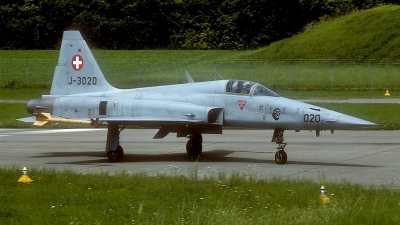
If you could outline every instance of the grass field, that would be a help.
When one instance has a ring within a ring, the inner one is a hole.
[[[66,171],[58,172],[52,169],[31,169],[28,174],[35,182],[30,184],[16,183],[21,174],[15,167],[11,168],[0,167],[0,194],[1,198],[0,211],[0,224],[216,224],[220,225],[227,224],[396,224],[400,223],[399,206],[400,192],[383,188],[365,188],[349,183],[325,183],[322,175],[319,183],[303,180],[284,180],[273,178],[266,180],[257,180],[256,170],[227,177],[222,173],[199,179],[195,167],[189,177],[179,176],[174,170],[150,177],[145,174],[131,174],[127,171],[112,175],[106,173],[84,175]],[[324,204],[319,201],[319,191],[322,183],[326,188],[330,203]]]
[[[0,103],[0,111],[2,115],[0,119],[0,127],[7,128],[17,128],[28,127],[32,127],[32,124],[25,123],[17,121],[15,119],[32,116],[27,112],[26,108],[26,104],[22,103]]]
[[[97,50],[94,54],[104,74],[111,84],[119,88],[129,88],[180,83],[186,83],[184,73],[187,69],[195,81],[199,81],[219,79],[240,79],[256,81],[276,90],[287,90],[291,89],[302,90],[342,90],[347,89],[368,90],[399,89],[400,78],[398,74],[400,64],[389,62],[362,61],[350,60],[341,61],[335,60],[252,60],[240,59],[241,52],[237,51],[130,51],[111,51]],[[0,86],[11,87],[28,86],[32,87],[49,88],[57,61],[56,51],[1,51],[0,56]],[[160,57],[164,54],[171,58]]]

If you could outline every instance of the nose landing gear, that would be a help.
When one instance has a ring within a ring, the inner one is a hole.
[[[285,164],[287,161],[287,155],[285,151],[285,146],[286,148],[287,143],[283,143],[284,139],[283,135],[284,131],[285,130],[275,129],[272,140],[272,142],[276,142],[279,146],[276,148],[278,149],[275,155],[275,162],[278,164]]]

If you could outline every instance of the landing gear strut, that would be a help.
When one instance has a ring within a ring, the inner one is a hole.
[[[276,142],[278,144],[277,151],[275,155],[275,162],[278,164],[285,164],[287,161],[287,155],[284,149],[287,144],[288,143],[283,143],[284,139],[283,135],[284,131],[285,130],[275,129],[274,134],[272,140],[272,142]]]
[[[109,124],[108,127],[107,139],[106,146],[106,151],[108,159],[112,162],[118,162],[122,160],[124,156],[124,152],[122,147],[119,144],[119,136],[121,131],[124,130],[125,126],[120,127],[118,124]]]
[[[186,150],[188,155],[193,158],[195,159],[199,157],[202,151],[202,141],[203,141],[201,133],[193,133],[186,136],[189,138],[189,139],[186,145]]]

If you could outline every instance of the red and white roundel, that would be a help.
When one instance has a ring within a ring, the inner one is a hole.
[[[72,64],[71,64],[73,69],[77,71],[80,71],[78,70],[82,69],[84,62],[83,63],[83,58],[81,56],[77,54],[78,55],[74,55],[72,58]]]

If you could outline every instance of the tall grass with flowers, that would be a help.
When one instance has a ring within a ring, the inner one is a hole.
[[[171,174],[161,173],[155,176],[149,176],[145,173],[135,174],[124,172],[113,174],[104,173],[98,174],[81,174],[68,171],[57,171],[53,169],[31,169],[28,174],[35,182],[28,184],[16,182],[21,174],[15,167],[11,168],[0,167],[0,224],[219,224],[369,224],[400,224],[400,191],[384,188],[366,188],[346,182],[338,183],[324,182],[316,183],[309,180],[291,179],[286,180],[272,177],[267,180],[254,179],[257,173],[250,168],[245,174],[234,173],[229,176],[220,173],[202,177],[196,176],[195,168],[189,177],[181,175],[172,169]],[[330,203],[319,202],[319,189],[323,183],[328,193]]]

